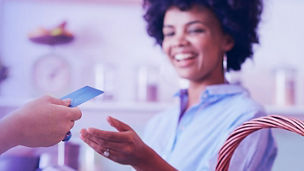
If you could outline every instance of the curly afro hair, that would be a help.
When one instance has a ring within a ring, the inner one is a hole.
[[[162,45],[163,39],[164,37],[162,31],[163,24],[164,18],[165,13],[170,7],[175,6],[184,11],[190,9],[194,5],[200,5],[204,6],[213,11],[215,15],[218,19],[221,24],[222,29],[225,33],[230,35],[234,41],[234,46],[231,50],[227,52],[227,71],[232,70],[239,71],[243,62],[248,58],[252,58],[253,52],[253,44],[259,42],[257,31],[258,24],[260,20],[263,7],[261,0],[144,0],[143,6],[145,10],[144,18],[147,23],[147,31],[150,36],[156,39],[156,44]]]

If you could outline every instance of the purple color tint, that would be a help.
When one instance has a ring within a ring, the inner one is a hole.
[[[3,171],[35,171],[39,166],[39,156],[21,156],[9,155],[5,155],[7,156],[2,156],[0,159],[0,170]]]
[[[158,100],[158,93],[157,95],[158,89],[157,85],[151,84],[152,85],[148,85],[147,88],[147,101],[154,102]]]
[[[78,170],[79,168],[79,159],[80,145],[78,144],[73,143],[69,142],[67,143],[65,143],[65,157],[64,161],[65,165],[66,165],[74,169]]]

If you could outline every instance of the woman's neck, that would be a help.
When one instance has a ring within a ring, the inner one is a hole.
[[[203,91],[204,92],[206,90],[207,86],[220,84],[224,84],[225,83],[225,79],[221,79],[213,82],[190,82],[188,90],[188,103],[187,108],[188,108],[194,105],[199,103],[200,101],[200,97]]]

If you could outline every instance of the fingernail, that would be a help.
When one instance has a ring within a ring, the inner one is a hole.
[[[88,128],[87,131],[87,133],[91,133],[95,131],[94,130],[93,128]]]
[[[107,119],[108,123],[113,126],[113,125],[115,122],[116,121],[112,118],[114,117],[108,116]]]
[[[63,100],[66,105],[69,105],[71,103],[71,99],[65,99]]]

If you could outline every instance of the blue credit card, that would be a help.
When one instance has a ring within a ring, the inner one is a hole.
[[[85,86],[85,87],[79,89],[61,98],[62,99],[71,99],[71,103],[69,107],[75,107],[97,96],[105,92],[102,91],[89,86]]]

